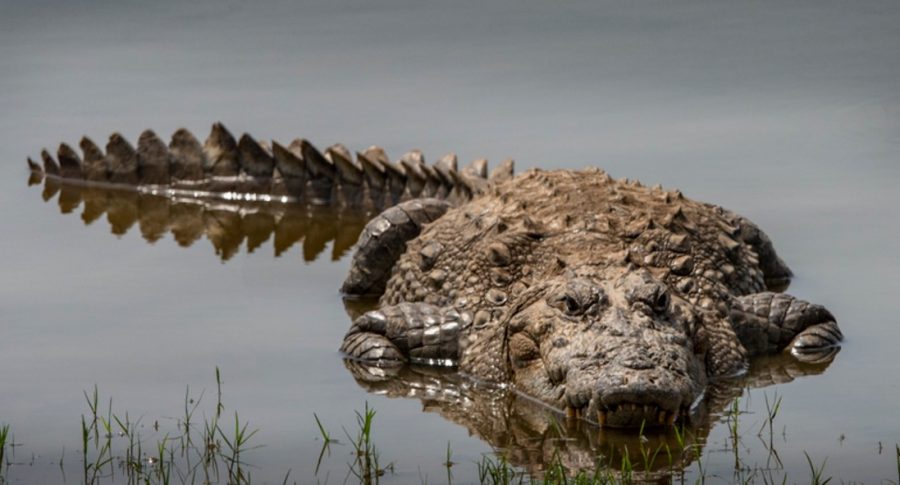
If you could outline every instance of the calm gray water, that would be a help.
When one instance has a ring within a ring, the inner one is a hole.
[[[900,5],[896,2],[490,2],[258,2],[0,1],[0,269],[0,424],[10,424],[16,445],[7,477],[10,483],[80,482],[80,418],[88,410],[82,392],[98,385],[102,402],[112,397],[114,411],[143,417],[148,444],[155,441],[152,424],[174,431],[188,385],[208,416],[215,407],[215,367],[221,368],[227,417],[236,411],[258,431],[251,443],[266,445],[245,455],[255,481],[280,483],[289,469],[293,480],[342,483],[351,459],[349,446],[335,446],[315,477],[320,444],[313,412],[340,439],[367,402],[377,410],[374,435],[383,461],[395,463],[385,482],[444,481],[447,443],[453,449],[455,483],[476,480],[474,464],[492,445],[412,399],[390,399],[359,387],[335,350],[350,322],[337,290],[349,260],[329,244],[315,260],[301,241],[277,256],[272,238],[248,253],[246,242],[224,263],[206,239],[182,248],[169,234],[148,245],[137,223],[115,236],[105,215],[86,227],[78,209],[61,215],[57,197],[43,202],[40,187],[28,187],[24,157],[87,134],[99,142],[118,130],[134,141],[142,129],[152,128],[165,137],[183,125],[202,135],[219,119],[235,132],[286,141],[302,135],[324,146],[339,141],[356,150],[377,143],[394,155],[419,147],[432,159],[453,150],[463,159],[514,157],[519,167],[576,168],[597,164],[615,175],[682,189],[686,195],[734,209],[765,229],[796,274],[790,293],[825,305],[838,317],[847,338],[842,351],[824,373],[745,393],[740,402],[744,439],[738,446],[748,466],[766,466],[767,452],[756,435],[765,413],[764,398],[782,397],[775,431],[781,465],[771,467],[795,482],[809,479],[805,452],[838,481],[898,480],[894,445],[900,443],[897,291],[900,190]],[[734,460],[725,423],[712,428],[701,462],[706,473],[733,479]],[[687,469],[690,477],[699,475],[696,461]]]

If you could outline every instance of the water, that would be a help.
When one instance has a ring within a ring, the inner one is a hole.
[[[824,373],[753,391],[741,398],[742,459],[764,467],[768,454],[755,435],[775,391],[783,399],[774,434],[783,470],[792,481],[809,477],[805,451],[837,481],[896,479],[894,444],[900,442],[900,377],[896,374],[898,235],[897,217],[900,144],[900,30],[900,7],[892,2],[806,2],[729,5],[708,2],[650,3],[404,2],[303,4],[76,2],[0,3],[0,203],[4,233],[0,247],[0,369],[0,423],[10,424],[17,445],[7,477],[11,483],[62,482],[80,478],[80,416],[88,411],[82,392],[98,385],[103,403],[112,396],[114,411],[142,417],[149,443],[154,422],[173,433],[188,385],[208,417],[215,409],[215,366],[221,368],[226,417],[235,411],[259,431],[250,442],[266,446],[246,454],[255,482],[280,482],[289,469],[293,480],[344,481],[350,447],[337,445],[314,477],[320,446],[314,412],[338,439],[367,401],[377,410],[374,435],[383,461],[395,463],[386,482],[444,481],[447,444],[453,449],[455,483],[474,481],[476,462],[493,444],[412,399],[373,394],[357,384],[336,351],[350,320],[337,290],[349,262],[336,233],[357,223],[328,228],[335,215],[315,220],[324,229],[280,250],[277,237],[221,245],[233,254],[226,262],[205,237],[184,248],[169,233],[147,245],[152,223],[112,228],[104,215],[85,228],[81,207],[61,216],[58,195],[44,203],[40,187],[28,187],[24,158],[87,134],[99,142],[116,130],[133,140],[148,126],[166,137],[181,125],[203,135],[212,121],[221,120],[234,131],[285,141],[301,135],[323,146],[339,141],[356,150],[377,143],[394,156],[416,146],[431,160],[451,150],[463,159],[516,157],[518,167],[577,168],[596,164],[614,174],[679,188],[689,196],[732,208],[763,227],[796,274],[790,293],[825,305],[838,317],[847,338],[842,351]],[[735,469],[727,422],[712,426],[701,463],[707,472],[731,479]]]

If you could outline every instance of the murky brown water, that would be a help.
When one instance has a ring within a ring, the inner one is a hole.
[[[347,254],[365,216],[321,207],[206,206],[135,194],[28,186],[24,158],[87,134],[99,141],[115,130],[133,139],[148,126],[165,137],[181,125],[203,134],[211,121],[223,120],[232,130],[285,141],[303,135],[324,146],[338,140],[357,150],[377,142],[394,155],[417,146],[431,159],[453,150],[463,159],[516,157],[520,167],[575,168],[597,164],[614,174],[679,188],[691,197],[714,202],[746,215],[765,229],[796,274],[790,293],[825,305],[838,317],[848,341],[827,370],[776,359],[758,362],[750,376],[710,393],[709,423],[689,438],[705,444],[700,460],[683,458],[689,481],[703,472],[734,480],[735,448],[724,413],[740,394],[738,457],[744,468],[767,468],[801,482],[810,476],[804,451],[836,481],[898,479],[894,445],[900,441],[896,284],[900,166],[900,30],[900,7],[890,2],[719,5],[699,2],[653,5],[416,3],[297,5],[287,2],[266,4],[61,3],[0,4],[0,203],[4,233],[0,247],[0,424],[9,424],[16,439],[7,476],[11,483],[81,481],[79,417],[88,411],[82,393],[96,385],[117,411],[143,417],[147,443],[174,429],[188,385],[206,413],[215,405],[215,366],[221,368],[226,415],[236,411],[258,431],[251,442],[266,445],[245,455],[255,482],[280,482],[289,469],[293,480],[343,482],[350,447],[334,446],[315,474],[321,444],[313,413],[340,439],[367,401],[377,410],[374,435],[383,461],[395,463],[385,482],[444,481],[447,444],[453,449],[455,483],[477,480],[475,461],[494,447],[525,468],[538,469],[554,446],[567,450],[566,463],[588,463],[599,449],[634,450],[635,436],[576,429],[557,430],[540,412],[499,390],[471,388],[454,376],[414,369],[377,383],[350,371],[336,351],[350,318],[336,290],[347,268]],[[783,400],[771,439],[759,430],[775,394]],[[477,413],[459,414],[460,396],[476,404]],[[649,436],[653,443],[672,443],[672,436]]]

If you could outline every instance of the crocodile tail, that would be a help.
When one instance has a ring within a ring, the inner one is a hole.
[[[509,178],[513,171],[512,160],[507,160],[489,174],[486,160],[479,159],[459,170],[455,154],[448,154],[429,166],[420,150],[411,150],[393,163],[382,148],[373,146],[354,155],[345,147],[337,143],[321,151],[306,139],[299,138],[286,145],[277,142],[265,143],[246,133],[237,138],[221,123],[214,123],[203,145],[186,129],[178,129],[167,144],[150,129],[141,133],[135,146],[119,133],[112,134],[103,150],[87,137],[80,140],[81,156],[69,145],[61,143],[55,157],[47,149],[41,152],[42,165],[28,159],[28,166],[34,176],[55,178],[65,183],[134,187],[139,190],[183,196],[256,199],[260,197],[286,201],[301,200],[317,203],[328,203],[338,200],[344,205],[371,203],[377,207],[394,205],[404,200],[423,197],[443,198],[453,203],[463,202],[484,191],[491,183]]]

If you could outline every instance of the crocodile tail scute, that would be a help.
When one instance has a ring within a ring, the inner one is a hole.
[[[231,198],[260,197],[321,203],[339,202],[344,205],[368,204],[377,207],[391,206],[405,200],[426,197],[445,199],[452,203],[461,203],[484,191],[489,184],[507,179],[512,175],[512,162],[508,160],[489,173],[486,159],[479,159],[459,170],[455,153],[446,155],[432,165],[427,164],[421,150],[412,150],[393,163],[382,147],[372,146],[354,155],[344,145],[336,144],[321,151],[306,139],[298,138],[286,146],[276,141],[268,143],[244,133],[238,139],[221,123],[216,122],[202,145],[191,132],[183,128],[175,131],[168,145],[151,130],[142,131],[135,148],[122,134],[113,132],[103,150],[88,137],[80,139],[81,157],[69,144],[61,143],[55,158],[46,149],[41,152],[42,165],[28,158],[28,167],[35,176],[57,178],[63,182],[131,187],[139,191],[169,192],[181,196]]]

